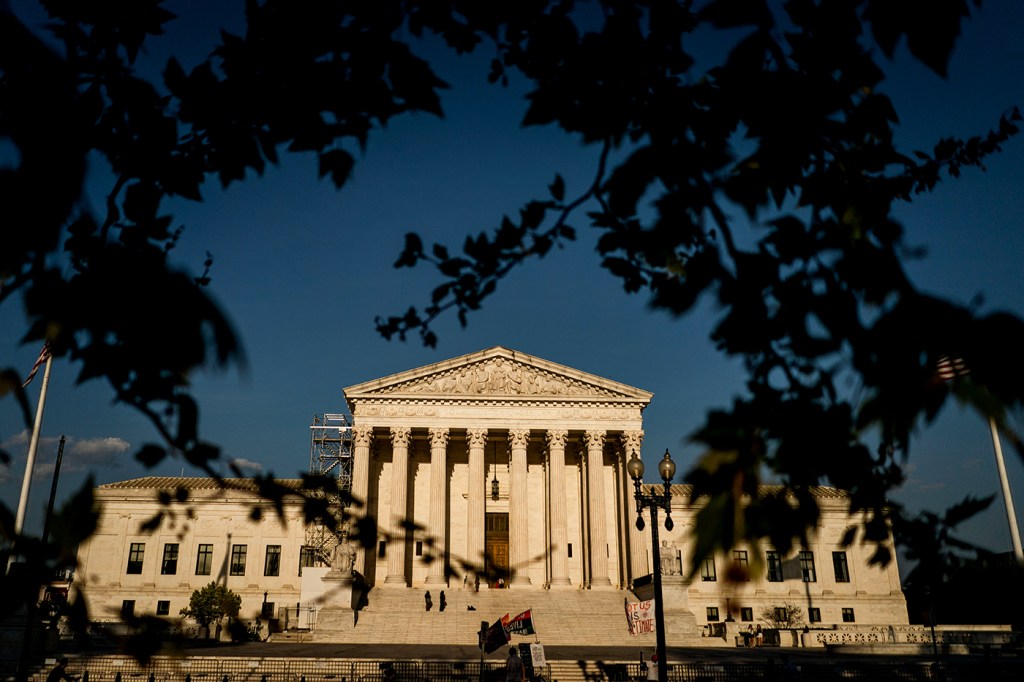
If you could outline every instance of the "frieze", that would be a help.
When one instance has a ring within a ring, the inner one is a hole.
[[[405,393],[453,395],[563,396],[596,396],[613,397],[622,395],[591,384],[502,358],[493,358],[478,363],[454,368],[426,377],[422,377],[382,389],[381,393]]]
[[[633,403],[617,404],[605,404],[598,407],[589,406],[571,407],[556,407],[543,403],[515,403],[504,401],[432,401],[428,403],[422,403],[406,400],[398,400],[394,402],[378,403],[359,402],[354,411],[359,418],[378,417],[442,417],[451,414],[450,410],[445,408],[470,406],[484,408],[515,407],[521,414],[528,412],[532,408],[544,411],[547,416],[567,421],[637,421],[641,419],[642,409]]]

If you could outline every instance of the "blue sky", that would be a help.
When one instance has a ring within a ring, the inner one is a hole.
[[[194,388],[202,403],[202,435],[224,447],[225,454],[281,476],[293,476],[309,466],[309,427],[313,414],[343,410],[343,387],[499,344],[654,392],[645,419],[644,455],[650,465],[668,447],[684,471],[700,453],[684,439],[701,423],[707,410],[727,405],[744,389],[741,368],[717,354],[706,337],[717,312],[708,305],[680,320],[647,310],[644,297],[625,295],[618,281],[600,269],[592,234],[582,229],[579,243],[515,272],[463,331],[452,317],[440,323],[438,348],[384,340],[374,331],[373,318],[425,303],[436,280],[427,269],[395,271],[392,266],[408,230],[457,246],[466,233],[492,227],[530,198],[540,196],[557,171],[565,177],[570,196],[590,181],[597,153],[550,128],[521,129],[522,92],[486,86],[486,63],[445,56],[435,63],[442,77],[456,86],[444,95],[445,120],[422,115],[399,119],[375,135],[356,166],[352,182],[340,192],[317,180],[314,159],[294,156],[264,175],[222,191],[211,182],[202,205],[184,202],[167,207],[187,229],[173,257],[178,267],[199,272],[206,251],[215,254],[212,293],[231,317],[246,348],[247,368],[196,375]],[[919,286],[965,303],[982,294],[984,310],[1022,311],[1024,137],[987,162],[988,172],[974,171],[899,210],[911,244],[927,246],[928,257],[908,268]],[[945,82],[900,52],[885,87],[901,115],[899,138],[908,150],[929,149],[938,136],[983,133],[1013,104],[1024,104],[1023,2],[991,0],[968,25]],[[131,454],[157,434],[134,412],[112,404],[112,393],[100,383],[73,386],[77,369],[62,360],[54,364],[38,465],[29,505],[29,529],[40,524],[59,436],[68,435],[59,495],[67,495],[92,470],[100,483],[146,474]],[[991,444],[985,423],[951,405],[932,428],[919,434],[911,450],[908,482],[895,498],[913,507],[942,508],[968,494],[985,495],[999,492]],[[183,18],[149,57],[158,66],[169,46],[193,64],[220,27],[236,21],[220,2],[220,18],[183,0],[168,5]],[[25,434],[12,401],[0,401],[0,441],[19,459],[0,471],[0,493],[13,510],[24,470]],[[18,300],[0,309],[0,357],[3,365],[30,368],[39,348],[21,346],[22,316]],[[973,540],[1000,552],[1011,546],[1000,502],[965,528]],[[1013,451],[1006,452],[1019,521],[1024,526],[1024,467]],[[96,167],[90,184],[95,197],[107,190],[101,167]],[[149,474],[192,473],[179,462],[168,462]],[[36,20],[32,3],[14,1],[15,10]]]

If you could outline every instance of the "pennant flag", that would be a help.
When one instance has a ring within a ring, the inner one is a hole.
[[[635,635],[643,633],[650,633],[655,631],[654,606],[654,600],[648,600],[646,601],[629,603],[631,602],[626,601],[625,606],[628,627],[631,635]]]
[[[45,342],[37,359],[26,379],[22,386],[23,389],[27,387],[32,381],[40,368],[50,356],[49,342]]]
[[[484,646],[485,653],[491,653],[507,645],[510,640],[510,637],[505,627],[505,623],[509,619],[507,614],[494,622],[488,629],[485,637]]]
[[[511,634],[526,635],[535,634],[534,625],[532,619],[532,609],[529,609],[509,621],[507,629]]]

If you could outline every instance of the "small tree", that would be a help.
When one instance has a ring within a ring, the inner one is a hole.
[[[219,622],[223,616],[236,617],[240,608],[241,598],[229,589],[212,581],[206,586],[193,592],[190,598],[189,606],[181,609],[180,615],[193,618],[201,627],[208,627],[212,623]]]
[[[804,623],[803,613],[801,607],[786,602],[782,607],[765,607],[761,613],[761,620],[765,621],[770,627],[777,629],[786,629],[803,627]]]

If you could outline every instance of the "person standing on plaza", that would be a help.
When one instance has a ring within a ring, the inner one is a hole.
[[[444,612],[447,604],[446,599],[445,593],[443,590],[440,592],[439,603],[439,611]]]
[[[755,631],[756,645],[757,647],[761,647],[764,642],[764,633],[760,624],[758,624]]]
[[[66,656],[59,659],[57,664],[47,675],[46,682],[59,682],[63,681],[72,682],[76,681],[69,675],[66,670],[69,660]]]
[[[523,682],[525,675],[524,667],[515,647],[509,647],[509,654],[505,664],[505,682]]]
[[[428,613],[431,609],[433,604],[431,595],[429,591],[425,591],[425,608]]]

